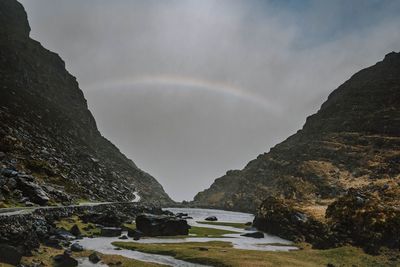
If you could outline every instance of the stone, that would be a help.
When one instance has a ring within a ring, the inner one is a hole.
[[[247,233],[240,235],[245,237],[260,238],[264,238],[264,233],[257,231],[258,232]]]
[[[127,235],[123,235],[118,238],[122,240],[127,240],[128,238],[128,236]]]
[[[80,236],[81,236],[81,232],[79,228],[75,223],[71,228],[69,232],[73,235],[77,237]]]
[[[189,215],[186,213],[177,213],[175,216],[179,218],[186,217]]]
[[[246,221],[245,226],[251,226],[252,224],[252,222],[247,222]]]
[[[104,237],[116,237],[121,235],[122,231],[122,229],[121,228],[113,227],[103,227],[101,230],[101,231],[100,235]]]
[[[55,266],[58,267],[73,267],[78,266],[78,261],[72,257],[70,251],[66,250],[63,254],[61,254],[54,256]]]
[[[73,243],[70,248],[72,250],[70,251],[76,252],[80,252],[84,250],[82,245],[81,245],[78,243]]]
[[[90,254],[88,258],[89,258],[89,261],[95,264],[99,262],[101,259],[99,255],[95,252],[91,253],[93,254]]]
[[[41,205],[46,205],[50,199],[46,192],[37,184],[33,182],[30,182],[24,179],[19,178],[17,182],[18,182],[18,186],[22,191],[25,196],[29,197],[30,200],[35,203]]]
[[[140,239],[143,235],[144,234],[140,231],[135,229],[129,229],[128,231],[128,235],[129,237],[133,237],[134,240],[140,240]]]
[[[141,214],[136,217],[136,226],[138,230],[142,232],[146,236],[167,236],[184,235],[188,235],[190,227],[186,220],[171,216],[164,215]]]
[[[0,172],[3,176],[11,178],[9,177],[16,177],[18,174],[18,172],[12,169],[9,169],[5,168],[0,171]]]
[[[207,221],[218,221],[218,220],[216,216],[210,216],[204,219]]]
[[[22,254],[17,248],[6,244],[0,244],[0,262],[7,263],[15,266],[19,264],[23,255]]]

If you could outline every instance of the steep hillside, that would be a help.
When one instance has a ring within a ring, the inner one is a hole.
[[[264,199],[270,196],[278,197],[300,203],[304,209],[312,210],[316,216],[324,216],[327,205],[343,194],[351,187],[360,188],[366,186],[381,185],[398,187],[400,180],[400,53],[393,52],[385,56],[384,60],[357,73],[337,89],[333,91],[317,113],[308,117],[303,129],[250,162],[241,171],[228,171],[226,175],[215,180],[211,187],[195,196],[194,205],[254,212]]]
[[[16,0],[1,0],[0,5],[0,178],[0,203],[8,205],[21,205],[34,203],[43,204],[54,202],[66,202],[80,198],[95,200],[131,200],[135,198],[133,192],[138,191],[143,200],[158,203],[171,203],[170,199],[161,186],[153,177],[139,169],[134,163],[123,155],[114,145],[101,135],[96,126],[96,122],[89,110],[83,94],[75,78],[66,71],[64,62],[58,55],[43,48],[40,43],[29,38],[30,27],[23,7]]]

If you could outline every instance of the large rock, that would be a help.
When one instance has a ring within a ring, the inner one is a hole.
[[[62,254],[56,255],[54,258],[55,266],[58,267],[73,267],[78,266],[78,261],[71,256],[71,252],[67,250]]]
[[[31,201],[40,205],[46,205],[50,199],[46,192],[37,184],[20,178],[19,180],[18,178],[18,187],[22,190],[24,195],[28,197]]]
[[[113,227],[103,227],[101,230],[101,231],[100,235],[106,237],[116,237],[121,235],[122,231],[122,229],[121,228]]]
[[[288,203],[281,199],[273,197],[268,197],[262,204],[259,209],[253,222],[253,226],[262,231],[290,240],[298,242],[309,242],[313,244],[320,244],[325,243],[329,232],[326,225],[303,213],[295,208],[293,204]]]
[[[12,246],[5,244],[0,244],[0,262],[7,263],[15,266],[19,264],[23,255],[22,254],[18,249]]]
[[[166,215],[161,215],[141,214],[136,217],[136,225],[137,229],[147,236],[167,236],[184,235],[188,235],[190,227],[186,220]]]

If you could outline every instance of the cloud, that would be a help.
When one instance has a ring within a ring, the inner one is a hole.
[[[179,0],[139,0],[135,1],[77,0],[23,0],[32,28],[32,37],[42,42],[44,46],[60,54],[67,63],[67,67],[78,79],[103,134],[117,145],[142,168],[156,177],[172,197],[178,200],[191,199],[195,193],[207,187],[228,169],[241,168],[250,160],[293,133],[302,126],[306,117],[316,111],[330,92],[360,69],[381,60],[385,54],[400,47],[399,17],[400,5],[399,1],[353,0],[322,1],[312,0],[299,1]],[[277,107],[272,109],[260,108],[260,103]]]

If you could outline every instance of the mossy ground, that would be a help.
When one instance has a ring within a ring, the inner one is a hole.
[[[91,223],[84,223],[80,220],[78,216],[73,216],[71,217],[62,219],[62,220],[56,222],[56,226],[59,228],[63,228],[68,231],[75,225],[77,225],[83,235],[88,236],[94,236],[99,235],[101,230],[93,224]]]
[[[361,266],[366,267],[389,266],[400,266],[400,259],[395,260],[391,260],[386,256],[372,256],[365,253],[360,249],[353,247],[344,247],[326,250],[315,250],[308,248],[296,251],[283,252],[255,251],[234,249],[230,242],[213,241],[205,243],[201,242],[196,242],[172,244],[146,244],[130,242],[116,242],[112,244],[122,248],[136,250],[143,252],[158,254],[169,255],[179,259],[195,263],[206,264],[214,266],[246,266],[251,267],[260,266],[305,266],[309,267],[320,266],[326,266],[329,262],[335,266]]]
[[[64,250],[61,250],[45,246],[41,246],[37,251],[35,251],[31,257],[23,257],[21,263],[26,266],[31,266],[35,264],[41,264],[41,266],[54,266],[53,258],[55,255],[62,254]],[[140,266],[147,267],[166,266],[160,264],[144,262],[132,259],[117,255],[109,255],[98,253],[100,257],[102,262],[110,266],[116,265],[120,267],[138,267]],[[94,251],[85,251],[81,252],[74,252],[73,255],[74,258],[87,258]],[[0,267],[8,267],[12,265],[9,265],[0,263]]]

